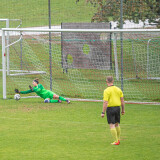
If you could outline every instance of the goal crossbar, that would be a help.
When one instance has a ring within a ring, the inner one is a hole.
[[[39,29],[23,28],[2,28],[2,31],[16,31],[31,32],[101,32],[114,33],[118,33],[125,32],[123,33],[127,32],[125,33],[130,32],[160,32],[160,29]]]

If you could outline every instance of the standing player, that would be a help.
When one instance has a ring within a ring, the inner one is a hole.
[[[103,110],[101,114],[102,119],[103,118],[106,111],[107,116],[107,120],[110,127],[110,130],[112,135],[114,139],[114,142],[110,144],[116,145],[119,145],[120,143],[120,109],[120,105],[122,108],[122,115],[124,115],[125,111],[124,107],[125,107],[124,99],[123,97],[123,93],[121,89],[113,85],[113,83],[114,81],[112,76],[108,76],[106,80],[107,84],[108,87],[104,90],[103,97]]]
[[[47,103],[61,103],[63,101],[67,101],[65,102],[70,103],[70,101],[62,97],[57,95],[53,92],[49,90],[47,90],[41,85],[43,84],[39,84],[39,80],[37,77],[34,81],[33,79],[33,83],[32,83],[34,87],[29,86],[30,90],[24,91],[20,91],[17,89],[15,89],[15,92],[18,93],[23,94],[27,94],[33,92],[34,92],[39,96],[44,99],[44,102]]]

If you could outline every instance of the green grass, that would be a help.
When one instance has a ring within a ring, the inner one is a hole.
[[[106,122],[106,118],[102,119],[100,116],[102,109],[102,103],[86,102],[73,102],[69,105],[64,103],[60,104],[44,104],[42,99],[21,99],[20,101],[10,100],[1,100],[0,107],[0,156],[2,160],[45,160],[50,160],[54,159],[59,160],[92,160],[103,160],[107,159],[112,160],[116,159],[123,160],[142,160],[159,159],[159,138],[160,129],[159,125],[160,121],[158,118],[160,110],[160,106],[152,105],[133,105],[126,104],[126,114],[121,119],[121,128],[122,132],[121,137],[121,144],[118,146],[111,146],[112,138],[110,134],[109,128]]]
[[[1,18],[17,19],[21,19],[22,21],[22,27],[44,26],[48,26],[49,22],[48,21],[48,1],[40,0],[32,1],[34,0],[30,0],[24,1],[20,0],[12,1],[14,0],[9,0],[3,1],[5,0],[0,0],[1,5],[0,6],[1,14]],[[97,9],[90,5],[91,4],[86,5],[85,1],[80,1],[80,2],[76,4],[76,0],[50,0],[51,4],[51,21],[52,25],[60,25],[62,21],[63,22],[91,22],[91,18],[96,10]],[[16,27],[14,26],[18,23],[15,22],[11,22],[10,25]]]

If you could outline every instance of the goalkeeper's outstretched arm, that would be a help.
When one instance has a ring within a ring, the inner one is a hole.
[[[15,93],[23,94],[27,94],[33,92],[33,90],[32,89],[25,91],[20,91],[17,89],[15,89]]]

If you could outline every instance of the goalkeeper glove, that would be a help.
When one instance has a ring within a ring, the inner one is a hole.
[[[29,84],[29,88],[33,91],[33,87],[30,85]]]
[[[19,93],[21,92],[17,89],[15,89],[15,93]]]

